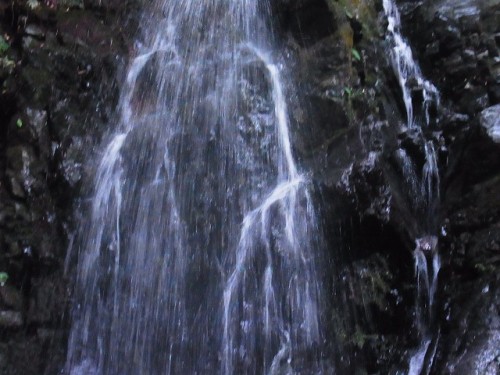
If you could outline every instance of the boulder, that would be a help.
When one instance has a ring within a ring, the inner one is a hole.
[[[491,139],[496,143],[500,143],[500,104],[489,107],[483,110],[480,115],[480,124],[486,132]]]

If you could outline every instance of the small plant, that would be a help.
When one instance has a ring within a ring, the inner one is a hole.
[[[349,101],[354,98],[358,97],[362,94],[362,90],[356,89],[351,88],[353,87],[344,87],[343,92]]]
[[[352,103],[354,99],[362,95],[363,91],[361,90],[352,88],[352,87],[348,86],[344,87],[342,92],[344,99],[346,99],[347,110],[347,114],[350,120],[354,120],[354,116],[353,105]]]
[[[20,118],[18,118],[16,122],[16,126],[19,128],[22,128],[24,124],[23,123],[22,119]]]
[[[1,34],[0,37],[0,55],[5,53],[9,50],[10,46],[6,40]]]
[[[7,54],[10,48],[10,46],[8,42],[8,37],[3,37],[5,36],[0,35],[0,69],[4,69],[10,74],[13,70],[15,66],[15,63]]]
[[[4,286],[7,281],[9,277],[9,275],[5,272],[0,272],[0,286]]]
[[[353,58],[357,61],[361,61],[361,55],[359,51],[357,49],[353,48],[352,47],[351,51]]]

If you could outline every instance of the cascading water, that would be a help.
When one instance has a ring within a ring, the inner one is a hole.
[[[271,37],[268,26],[269,10],[265,1],[213,1],[165,0],[156,2],[145,11],[143,36],[137,44],[137,56],[130,63],[119,106],[120,117],[116,128],[106,141],[94,180],[95,187],[88,218],[81,226],[73,313],[66,368],[70,375],[109,374],[282,374],[301,373],[302,359],[307,358],[307,369],[323,373],[315,350],[321,343],[321,290],[317,268],[319,254],[313,240],[317,230],[306,178],[299,173],[292,154],[283,81],[284,67],[273,62]]]
[[[286,104],[281,86],[278,68],[271,62],[269,57],[254,49],[255,56],[265,65],[270,77],[281,151],[278,160],[278,184],[259,206],[245,215],[236,253],[236,258],[224,290],[224,373],[228,374],[244,372],[277,374],[293,372],[290,364],[294,356],[320,342],[319,315],[319,291],[308,233],[314,221],[314,215],[303,177],[299,175],[292,156],[288,128]],[[252,360],[251,355],[262,349],[263,364],[252,364],[250,368],[242,370],[234,365],[240,361],[239,367],[246,367],[243,362]],[[262,332],[254,330],[263,324]],[[259,264],[264,258],[265,265]]]
[[[412,91],[417,89],[422,91],[423,101],[423,111],[425,115],[425,121],[428,125],[430,120],[429,111],[429,106],[432,101],[439,102],[439,96],[438,91],[432,83],[424,78],[418,65],[414,59],[412,51],[410,46],[403,37],[401,31],[401,23],[399,11],[394,0],[383,0],[383,4],[388,22],[388,38],[392,48],[391,55],[392,63],[399,81],[406,110],[407,120],[407,126],[411,128],[421,126],[417,121],[417,117],[413,107],[413,98]]]
[[[433,318],[433,307],[437,285],[440,262],[435,224],[439,195],[440,183],[437,156],[433,142],[427,139],[422,129],[422,125],[429,126],[431,119],[429,108],[431,104],[439,105],[439,93],[435,86],[424,78],[418,65],[414,59],[411,48],[401,34],[401,23],[399,11],[394,0],[382,0],[388,23],[388,29],[387,38],[391,48],[391,59],[394,70],[398,78],[406,111],[407,128],[415,130],[419,138],[423,140],[425,163],[419,176],[411,159],[403,149],[399,149],[397,156],[401,163],[403,174],[410,191],[414,213],[416,217],[422,217],[419,223],[421,233],[415,241],[416,245],[414,252],[415,272],[417,279],[416,308],[416,323],[421,343],[419,347],[411,357],[409,363],[408,375],[427,374],[434,354],[429,353],[433,337],[431,330]],[[420,93],[422,101],[421,108],[415,111],[414,105],[415,93]]]

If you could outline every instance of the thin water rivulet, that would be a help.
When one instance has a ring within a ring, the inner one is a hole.
[[[433,353],[428,353],[433,339],[431,328],[433,318],[434,300],[440,267],[440,260],[438,250],[436,221],[439,198],[440,182],[437,155],[433,141],[427,137],[422,128],[428,126],[431,120],[430,109],[431,105],[439,106],[439,94],[437,88],[429,81],[425,79],[414,57],[410,46],[401,34],[401,26],[400,13],[394,0],[384,0],[383,4],[388,23],[387,30],[387,40],[391,49],[391,59],[394,70],[399,82],[406,111],[406,127],[414,129],[424,144],[425,162],[421,173],[417,173],[414,163],[403,149],[399,149],[397,156],[402,166],[402,170],[406,181],[415,216],[419,225],[419,237],[415,239],[414,261],[417,287],[415,313],[416,324],[419,336],[420,346],[410,358],[409,362],[408,375],[427,374],[433,359]],[[422,103],[420,107],[414,108],[415,93],[420,94]]]

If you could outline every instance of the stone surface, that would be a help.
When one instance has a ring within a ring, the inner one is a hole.
[[[28,302],[27,321],[28,324],[34,324],[42,326],[45,324],[56,321],[60,319],[59,314],[66,308],[66,287],[57,279],[61,276],[56,274],[53,277],[35,278],[31,279],[31,295]]]
[[[82,177],[91,171],[82,169],[83,160],[91,155],[107,125],[115,107],[118,96],[116,77],[128,52],[127,40],[137,27],[136,13],[131,10],[138,5],[132,1],[121,2],[107,1],[75,1],[51,0],[34,2],[1,0],[0,5],[0,35],[9,43],[6,52],[0,53],[0,193],[0,272],[6,272],[9,277],[5,285],[0,288],[0,373],[7,375],[22,374],[50,375],[59,373],[64,362],[68,301],[68,281],[63,275],[63,268],[69,237],[73,229],[73,214],[76,193],[82,189]]]
[[[490,138],[496,143],[500,143],[500,104],[487,108],[482,111],[480,115],[480,123],[487,133]]]
[[[0,306],[10,308],[16,311],[21,311],[23,307],[23,297],[20,291],[14,287],[7,285],[3,285],[5,286],[0,286]]]
[[[412,251],[416,240],[426,233],[419,219],[423,211],[412,203],[412,196],[420,194],[405,179],[400,158],[403,154],[412,159],[417,176],[423,170],[425,161],[423,136],[408,128],[396,133],[405,118],[397,81],[381,56],[384,42],[377,38],[384,33],[383,19],[378,31],[366,32],[353,42],[370,64],[350,65],[343,33],[317,41],[314,46],[303,45],[295,52],[302,56],[298,86],[321,98],[334,98],[347,115],[343,120],[338,116],[330,116],[330,123],[315,117],[318,110],[311,110],[302,125],[300,116],[296,116],[298,140],[294,142],[318,184],[327,240],[335,263],[331,270],[334,280],[350,280],[334,290],[332,303],[343,308],[332,308],[334,338],[342,355],[336,360],[341,373],[395,373],[407,370],[410,355],[419,344],[413,315],[415,300]],[[437,228],[444,228],[436,246],[445,261],[440,275],[435,330],[442,328],[430,374],[454,373],[463,374],[496,372],[498,367],[497,330],[490,327],[498,310],[498,293],[493,292],[499,265],[496,241],[500,211],[498,176],[500,168],[500,149],[484,129],[485,119],[482,113],[492,114],[498,103],[498,18],[499,4],[494,1],[423,1],[400,1],[403,17],[404,34],[408,36],[425,76],[435,83],[442,95],[436,123],[424,131],[427,139],[432,139],[438,152],[442,191],[440,208],[433,220]],[[377,280],[379,287],[371,291],[370,296],[377,296],[377,302],[365,299],[369,307],[359,301],[366,280]],[[355,239],[364,236],[381,236],[390,232],[390,238],[384,237],[381,246]],[[389,272],[388,282],[379,280],[373,275],[384,275]],[[317,139],[304,134],[312,126]],[[383,324],[388,320],[395,323],[391,331]],[[489,115],[489,123],[497,121],[499,115]],[[334,12],[334,19],[340,24],[343,18]],[[374,257],[382,260],[377,263],[365,260]],[[361,93],[355,98],[341,93]],[[301,144],[305,139],[316,144]],[[341,24],[333,30],[342,30]]]

